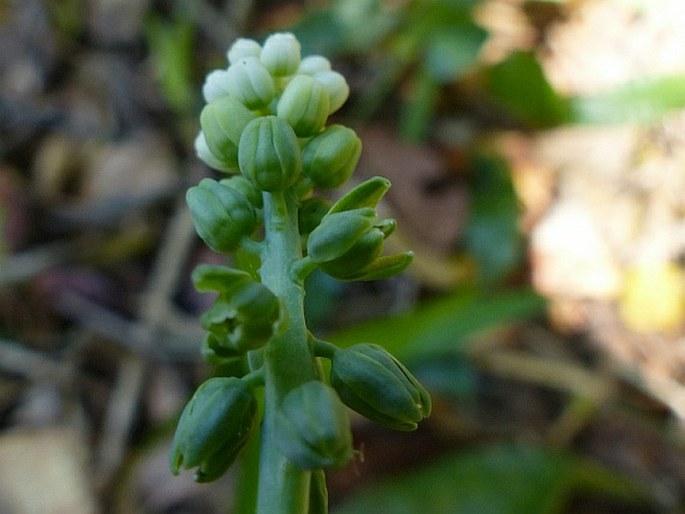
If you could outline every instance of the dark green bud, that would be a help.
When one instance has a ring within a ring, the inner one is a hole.
[[[283,454],[301,468],[306,469],[337,468],[348,462],[353,455],[350,422],[348,412],[336,394],[330,387],[319,381],[313,380],[300,385],[286,394],[278,408],[275,421],[279,447]]]
[[[240,140],[238,157],[241,170],[245,177],[253,183],[259,190],[270,192],[283,190],[294,184],[301,174],[301,155],[296,135],[290,125],[282,119],[275,116],[264,116],[251,121],[245,128]]]
[[[311,179],[315,186],[324,189],[332,189],[340,186],[349,180],[361,155],[362,143],[353,130],[341,125],[331,125],[308,142],[302,151],[303,167],[303,174]]]
[[[250,235],[257,225],[257,218],[253,205],[239,192],[212,179],[203,179],[198,185],[190,188],[186,194],[186,198],[195,228],[198,234],[210,248],[218,252],[227,252],[235,249],[243,237]]]
[[[329,96],[323,85],[308,75],[296,75],[286,87],[277,105],[277,115],[288,122],[299,137],[309,137],[317,134],[322,131],[328,118],[329,106]]]
[[[219,181],[222,185],[225,185],[234,189],[240,193],[257,208],[261,208],[263,205],[263,199],[261,191],[254,186],[248,179],[241,175],[237,175],[229,178],[223,179]]]
[[[332,203],[330,200],[318,197],[314,197],[303,201],[298,211],[298,218],[299,230],[301,234],[306,235],[312,232],[320,223],[323,218],[327,213]]]
[[[219,158],[229,151],[237,157],[238,146],[242,132],[246,125],[257,116],[236,99],[230,96],[224,96],[209,103],[202,109],[200,120],[202,129],[210,151]]]
[[[342,401],[349,407],[371,420],[381,425],[392,429],[408,431],[416,429],[418,422],[430,415],[431,409],[431,400],[429,394],[406,368],[382,347],[370,344],[359,344],[349,348],[336,351],[332,358],[330,382]]]
[[[369,265],[354,274],[349,275],[343,280],[350,281],[367,281],[380,280],[394,276],[404,271],[410,265],[413,260],[414,255],[412,251],[408,251],[403,253],[388,255],[379,257]]]
[[[208,482],[219,478],[230,466],[253,432],[257,419],[257,402],[249,386],[240,379],[233,377],[219,377],[209,379],[201,385],[183,410],[170,450],[170,467],[173,474],[177,475],[180,469],[198,468],[194,479],[199,482]]]

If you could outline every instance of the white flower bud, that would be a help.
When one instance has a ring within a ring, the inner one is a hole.
[[[206,77],[202,89],[203,96],[206,102],[210,102],[224,96],[228,96],[227,85],[228,77],[227,70],[217,69],[210,72]]]
[[[227,72],[226,88],[229,94],[238,100],[250,109],[256,109],[261,108],[269,104],[274,97],[276,92],[273,79],[267,70],[259,59],[255,57],[245,57],[230,65]]]
[[[197,157],[207,165],[213,169],[230,173],[237,173],[239,170],[236,162],[234,163],[226,162],[221,160],[210,151],[203,132],[200,131],[194,142],[194,147]]]
[[[277,33],[268,37],[264,43],[260,58],[262,62],[269,72],[274,76],[286,76],[291,75],[297,71],[301,61],[301,45],[294,35],[290,33]]]
[[[331,71],[331,65],[330,61],[326,58],[322,56],[318,55],[312,55],[304,58],[302,60],[299,67],[298,72],[310,75],[320,72],[325,71]]]
[[[321,83],[328,94],[329,98],[329,115],[338,110],[345,102],[349,96],[349,87],[343,75],[337,72],[328,70],[330,71],[322,71],[314,74],[313,78],[320,83]]]
[[[259,57],[261,52],[261,47],[256,41],[244,38],[238,38],[229,49],[227,53],[227,57],[231,65],[246,57]]]

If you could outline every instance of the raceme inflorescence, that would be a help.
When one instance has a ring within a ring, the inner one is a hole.
[[[215,293],[215,301],[200,320],[205,332],[202,355],[223,372],[201,384],[182,412],[169,455],[172,472],[196,467],[196,481],[214,481],[226,471],[251,438],[259,437],[259,462],[255,503],[258,514],[327,512],[324,470],[345,465],[354,455],[348,408],[383,426],[399,430],[413,430],[431,411],[430,395],[401,363],[378,345],[362,343],[343,349],[315,337],[307,328],[303,306],[305,279],[315,268],[341,281],[379,280],[401,272],[412,262],[412,252],[385,255],[384,240],[396,229],[395,220],[379,218],[375,207],[391,185],[388,180],[376,176],[359,184],[333,202],[321,194],[344,185],[353,175],[363,144],[352,129],[327,121],[345,102],[350,92],[345,78],[322,56],[301,57],[300,42],[289,32],[270,35],[262,45],[251,39],[238,39],[227,52],[229,67],[209,72],[202,89],[206,104],[200,115],[201,130],[195,141],[196,155],[209,166],[224,175],[218,180],[206,178],[188,190],[186,198],[197,234],[214,252],[233,253],[239,269],[221,265],[200,264],[191,275],[197,291]]]

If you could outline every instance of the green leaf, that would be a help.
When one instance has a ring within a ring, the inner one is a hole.
[[[420,470],[374,484],[334,510],[332,514],[364,514],[372,512],[391,512],[395,514],[546,514],[561,513],[573,495],[581,491],[612,498],[627,506],[644,505],[647,500],[646,493],[624,476],[576,456],[536,447],[513,445],[496,445],[450,455]]]
[[[200,264],[192,271],[192,280],[196,289],[200,292],[225,292],[230,289],[236,284],[249,281],[251,279],[250,275],[246,272],[220,265]]]
[[[190,22],[179,17],[172,21],[167,22],[158,16],[151,16],[147,22],[145,32],[150,51],[150,58],[161,87],[171,107],[177,112],[184,113],[194,107],[194,97],[192,75],[194,28]]]
[[[542,312],[545,300],[527,289],[490,295],[479,294],[473,291],[460,291],[425,303],[414,311],[373,320],[330,335],[328,339],[339,346],[344,347],[363,342],[379,344],[387,349],[401,361],[407,363],[428,357],[435,354],[458,350],[466,345],[465,338],[479,331],[497,327],[513,320],[525,318]]]
[[[400,123],[399,132],[404,139],[411,142],[419,142],[425,139],[429,124],[433,118],[436,102],[438,98],[440,90],[440,86],[435,78],[424,70],[417,73],[412,80],[412,91],[402,106],[400,117]]]
[[[332,205],[327,216],[338,212],[349,211],[354,209],[367,208],[375,208],[378,203],[391,186],[390,181],[384,177],[374,176],[363,182],[347,192]]]
[[[477,260],[479,279],[486,284],[491,284],[504,278],[522,259],[522,240],[518,230],[519,210],[518,201],[509,170],[503,161],[487,156],[480,156],[475,159],[476,174],[470,190],[471,196],[469,219],[465,235],[465,242],[468,252]]]
[[[481,48],[487,37],[487,31],[471,22],[467,21],[459,24],[447,24],[431,33],[425,47],[425,64],[427,72],[437,81],[444,83],[457,79],[460,75],[475,63]]]
[[[665,115],[674,110],[685,108],[685,75],[676,75],[644,79],[622,85],[608,92],[576,98],[572,100],[574,120],[581,123],[624,123],[629,122],[648,123],[657,121]]]
[[[515,52],[501,62],[488,69],[486,76],[487,88],[493,99],[512,115],[522,122],[537,128],[546,128],[570,121],[572,119],[570,101],[556,92],[549,83],[540,64],[532,52]]]

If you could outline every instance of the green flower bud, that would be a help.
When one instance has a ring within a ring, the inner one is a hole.
[[[350,423],[348,413],[333,390],[322,382],[314,380],[300,385],[286,394],[278,408],[275,421],[280,450],[285,456],[303,469],[315,469],[340,467],[350,460],[353,455]]]
[[[331,201],[327,199],[318,197],[314,197],[303,201],[298,212],[298,222],[300,234],[305,235],[310,234],[319,224],[328,211],[331,205]]]
[[[327,71],[331,70],[331,65],[330,61],[326,58],[322,56],[318,55],[311,55],[303,58],[298,69],[298,73],[312,75],[319,72]]]
[[[294,74],[297,71],[301,61],[301,45],[295,36],[290,33],[276,33],[268,37],[264,43],[260,58],[267,70],[274,76],[286,76]]]
[[[241,134],[247,124],[257,117],[240,102],[231,96],[224,96],[207,104],[202,110],[200,119],[201,127],[208,145],[211,152],[218,156],[223,155],[223,148],[229,144],[236,156]]]
[[[361,155],[362,143],[353,130],[341,125],[331,125],[308,142],[302,151],[303,169],[303,174],[312,180],[317,187],[324,189],[332,189],[340,186],[349,180]]]
[[[275,116],[264,116],[251,121],[245,128],[240,140],[238,157],[241,171],[245,177],[261,190],[269,192],[284,190],[290,186],[299,178],[301,171],[301,155],[296,135],[291,127],[282,119]]]
[[[370,344],[359,344],[349,348],[336,351],[332,358],[330,377],[330,382],[342,401],[349,407],[373,421],[391,429],[408,431],[416,429],[418,422],[430,415],[431,409],[431,400],[429,394],[406,368],[382,347]]]
[[[178,475],[180,468],[190,469],[198,467],[194,480],[200,482],[208,482],[219,478],[230,466],[253,432],[257,422],[257,403],[251,390],[247,384],[235,377],[218,377],[209,379],[201,385],[183,410],[170,450],[170,467],[173,474]]]
[[[275,87],[273,79],[268,71],[257,57],[244,57],[229,66],[227,70],[225,88],[229,94],[238,100],[250,109],[258,109],[269,105],[276,93]]]
[[[229,80],[227,70],[219,69],[210,72],[206,77],[202,88],[203,96],[206,102],[210,102],[222,97],[229,95],[227,84]]]
[[[226,161],[215,156],[210,150],[205,137],[201,131],[194,141],[194,146],[196,154],[205,164],[214,169],[228,173],[235,173],[239,172],[237,156],[237,147],[235,156],[227,155]]]
[[[249,235],[256,228],[257,220],[254,208],[250,202],[242,195],[232,188],[225,186],[212,179],[203,179],[198,185],[190,188],[186,194],[186,200],[189,207],[194,225],[198,234],[210,248],[218,252],[227,252],[236,248],[242,238]]]
[[[348,85],[343,75],[337,72],[331,70],[318,72],[313,75],[314,79],[323,85],[329,97],[329,106],[328,113],[329,115],[337,111],[345,102],[348,99],[350,90]]]
[[[229,49],[227,53],[227,57],[230,64],[233,64],[246,57],[260,57],[261,47],[257,42],[251,39],[243,38],[238,38]]]
[[[225,185],[234,189],[240,193],[257,208],[261,208],[263,205],[263,199],[261,191],[256,188],[248,179],[241,175],[228,178],[218,181],[223,185]]]
[[[375,213],[373,209],[367,208],[325,215],[319,226],[311,232],[307,244],[307,254],[315,263],[322,263],[334,260],[349,251],[361,237],[373,228],[375,220]]]
[[[280,311],[280,304],[277,297],[265,286],[258,282],[248,281],[239,283],[227,292],[221,294],[210,308],[201,318],[201,325],[214,336],[209,346],[219,353],[219,346],[225,350],[224,356],[241,354],[245,352],[259,348],[268,342],[274,331],[274,326],[279,317]]]
[[[308,137],[318,134],[324,127],[328,116],[330,105],[329,95],[323,85],[308,75],[296,75],[286,87],[277,105],[277,116],[284,119],[292,126],[298,137]]]
[[[385,237],[381,230],[374,227],[360,238],[350,249],[339,257],[330,261],[320,264],[320,269],[327,274],[339,280],[348,280],[352,277],[356,277],[360,271],[377,259],[380,255],[383,249],[383,244]]]

